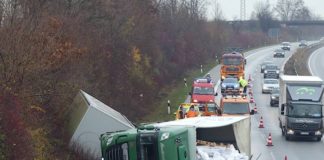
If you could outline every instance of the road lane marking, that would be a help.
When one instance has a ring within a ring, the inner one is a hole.
[[[310,57],[308,59],[308,70],[310,71],[311,75],[315,75],[314,74],[311,68],[311,63],[310,63],[312,58],[316,52],[317,50],[316,51],[312,53]]]
[[[272,160],[276,160],[276,159],[272,151],[271,150],[270,155],[272,159]]]

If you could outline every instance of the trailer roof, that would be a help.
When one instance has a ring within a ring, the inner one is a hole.
[[[196,117],[183,119],[172,121],[157,123],[153,125],[157,127],[174,126],[193,126],[197,128],[210,128],[226,126],[231,125],[245,119],[249,118],[249,116],[205,116],[201,117]]]
[[[289,75],[281,75],[280,77],[283,81],[296,82],[314,82],[319,84],[323,84],[323,80],[320,78],[316,76],[297,76],[293,75],[295,76]]]

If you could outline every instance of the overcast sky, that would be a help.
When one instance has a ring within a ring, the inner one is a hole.
[[[215,2],[217,1],[220,5],[223,15],[227,20],[240,19],[240,2],[241,0],[207,0],[210,1],[206,3],[207,7],[207,15],[208,19],[212,19],[213,17],[213,10]],[[314,13],[324,18],[324,0],[304,0],[306,6]],[[256,3],[257,3],[261,1],[267,1],[265,0],[245,0],[246,2],[246,18],[249,19],[251,15],[251,14],[253,10],[254,12]],[[269,0],[270,4],[273,6],[276,4],[277,0]]]

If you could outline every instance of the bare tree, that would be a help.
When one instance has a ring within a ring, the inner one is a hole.
[[[278,1],[275,8],[274,9],[277,13],[281,20],[286,21],[290,21],[295,19],[295,17],[300,13],[298,12],[302,11],[304,7],[305,8],[303,0],[278,0]]]
[[[214,21],[219,21],[223,19],[224,17],[223,18],[223,13],[221,9],[220,2],[219,4],[218,0],[216,0],[213,6]]]
[[[256,18],[258,19],[261,30],[265,33],[267,33],[270,27],[271,28],[273,25],[273,16],[271,10],[270,4],[265,2],[260,2],[255,5],[256,14]]]

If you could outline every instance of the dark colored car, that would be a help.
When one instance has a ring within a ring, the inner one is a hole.
[[[232,91],[239,91],[240,87],[239,83],[237,79],[238,78],[225,78],[222,83],[221,86],[221,93],[226,93],[224,92],[229,90]]]
[[[281,49],[285,50],[290,51],[291,46],[289,42],[282,42],[282,46]]]
[[[277,66],[273,64],[269,64],[265,66],[264,71],[264,78],[273,78],[278,79],[279,77],[280,70],[279,70],[278,66]]]
[[[279,94],[279,89],[276,88],[276,89],[271,90],[270,99],[270,106],[278,106],[279,104],[279,98],[280,92]]]
[[[266,65],[271,64],[275,65],[274,64],[272,61],[264,61],[261,65],[261,73],[263,73]]]
[[[285,51],[281,49],[278,49],[274,51],[273,57],[280,57],[284,58],[285,56]]]
[[[307,47],[308,46],[307,41],[303,40],[301,41],[300,42],[299,47]]]

